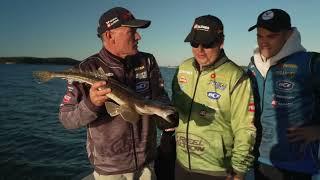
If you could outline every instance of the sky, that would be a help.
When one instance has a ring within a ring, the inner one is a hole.
[[[290,13],[292,25],[300,31],[302,38],[302,44],[310,51],[320,51],[320,16],[318,12],[320,5],[320,0],[266,0],[262,1],[236,0],[156,0],[120,0],[116,1],[106,0],[1,0],[0,5],[0,57],[24,56],[41,57],[68,57],[81,60],[101,50],[101,40],[96,36],[96,32],[99,16],[109,9],[118,6],[124,7],[130,10],[136,18],[152,20],[149,28],[138,30],[142,37],[139,43],[139,50],[154,54],[160,66],[174,66],[179,64],[184,60],[192,56],[190,43],[184,43],[184,39],[190,31],[195,18],[199,16],[210,14],[219,17],[224,25],[225,37],[224,48],[227,56],[239,65],[247,65],[256,45],[256,30],[248,32],[248,28],[255,24],[258,16],[262,11],[272,8],[280,8]]]

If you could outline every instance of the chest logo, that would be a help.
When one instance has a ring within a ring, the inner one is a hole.
[[[187,83],[188,81],[186,77],[184,76],[180,76],[179,81],[181,83]]]
[[[282,80],[280,81],[278,81],[276,82],[277,86],[278,89],[288,91],[292,89],[293,89],[294,83],[290,82],[291,81]]]
[[[138,82],[136,85],[136,92],[141,92],[146,90],[149,89],[149,82],[148,81],[144,81],[142,82]]]
[[[207,92],[207,96],[211,99],[218,100],[221,96],[219,93],[213,92]]]
[[[147,73],[145,70],[144,72],[138,73],[136,75],[136,79],[146,79],[147,77]]]

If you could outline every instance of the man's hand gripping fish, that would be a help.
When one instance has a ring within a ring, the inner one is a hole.
[[[106,88],[110,88],[112,92],[107,94],[108,98],[109,98],[115,102],[106,101],[105,105],[107,111],[111,116],[115,116],[120,115],[125,120],[132,123],[136,123],[140,119],[140,115],[156,115],[161,117],[168,122],[176,127],[178,124],[178,113],[174,107],[155,100],[150,100],[140,96],[135,92],[130,89],[116,80],[112,78],[100,73],[86,72],[82,72],[75,70],[70,70],[68,71],[57,72],[43,71],[37,71],[33,72],[34,77],[35,77],[41,82],[45,82],[55,78],[65,79],[69,81],[76,81],[82,83],[86,83],[90,85],[96,82],[101,81],[107,81]]]

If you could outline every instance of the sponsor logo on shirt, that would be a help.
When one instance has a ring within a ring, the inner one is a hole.
[[[292,89],[293,89],[294,83],[290,82],[291,81],[282,80],[281,81],[277,81],[276,84],[278,89],[288,91]]]
[[[63,99],[64,104],[65,103],[69,103],[71,99],[72,98],[68,95],[65,95]]]
[[[179,82],[182,83],[187,83],[188,81],[186,77],[184,76],[180,76],[179,78]]]
[[[218,100],[221,96],[219,93],[213,92],[207,92],[207,96],[211,99]]]
[[[207,112],[205,110],[201,110],[199,113],[200,116],[206,116]]]
[[[188,149],[190,153],[194,153],[198,155],[200,155],[204,153],[207,147],[208,149],[209,147],[209,143],[203,138],[199,136],[189,133],[188,142],[185,133],[178,133],[177,132],[176,137],[177,146],[187,153]]]
[[[255,104],[252,102],[250,102],[248,107],[248,111],[251,112],[255,112]]]
[[[214,87],[221,90],[225,90],[226,86],[226,84],[220,82],[214,81],[212,81],[212,80],[208,83],[214,85]]]
[[[74,87],[70,86],[67,86],[68,91],[71,92],[73,91]]]
[[[280,76],[282,76],[290,78],[294,78],[296,74],[296,72],[290,72],[282,70],[277,70],[279,71],[275,71],[274,74]]]
[[[141,67],[137,67],[133,70],[137,71],[145,69],[144,68],[144,66],[139,66]]]
[[[216,74],[214,73],[213,73],[209,76],[213,79],[215,79],[216,78]]]
[[[146,79],[147,77],[147,73],[145,70],[144,72],[138,73],[136,75],[136,79]]]
[[[138,82],[136,85],[136,92],[141,92],[146,90],[149,89],[149,82],[147,81],[141,81],[143,82]]]
[[[182,70],[181,71],[180,69],[179,74],[183,74],[192,75],[192,71]]]

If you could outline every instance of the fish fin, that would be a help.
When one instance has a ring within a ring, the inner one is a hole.
[[[99,67],[98,69],[98,73],[102,75],[105,74],[104,69],[103,71],[102,67]]]
[[[113,117],[119,115],[121,113],[121,109],[120,106],[112,102],[105,102],[105,106],[107,111],[110,115],[111,116]]]
[[[137,123],[139,121],[140,117],[141,116],[130,108],[126,106],[121,106],[121,112],[120,114],[121,116],[124,120],[134,124],[135,123]]]

